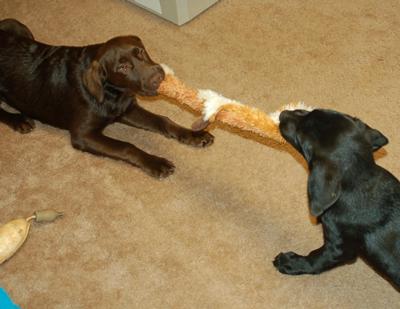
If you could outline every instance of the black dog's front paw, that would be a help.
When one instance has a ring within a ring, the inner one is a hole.
[[[160,179],[165,178],[169,176],[174,173],[175,169],[175,167],[173,163],[163,158],[152,156],[153,157],[147,159],[143,167],[143,170],[149,174],[151,176]]]
[[[198,147],[206,147],[212,145],[214,140],[214,136],[206,131],[191,131],[186,134],[179,136],[178,140],[183,143],[193,146]]]
[[[296,254],[296,253],[292,252],[289,252],[285,253],[281,253],[276,256],[273,262],[273,264],[278,270],[280,272],[284,274],[293,275],[297,275],[307,273],[307,269],[309,265],[307,262],[305,257]]]

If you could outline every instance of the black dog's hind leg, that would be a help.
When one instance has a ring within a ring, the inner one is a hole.
[[[127,111],[118,121],[131,126],[143,129],[162,134],[167,137],[176,139],[180,142],[197,147],[205,147],[210,145],[213,143],[214,137],[209,133],[205,131],[195,131],[182,127],[175,123],[167,117],[154,114],[142,108],[134,102]]]
[[[21,114],[14,113],[10,113],[4,110],[0,107],[0,121],[6,124],[13,129],[23,134],[31,132],[34,129],[35,125],[33,120]]]
[[[370,233],[365,239],[365,249],[362,254],[370,265],[392,283],[399,292],[400,290],[400,240],[398,235],[400,235],[399,224],[398,222],[394,222],[383,226],[377,229],[375,233]]]
[[[310,274],[317,274],[335,267],[336,266],[349,262],[355,259],[357,255],[357,247],[353,247],[349,241],[346,242],[336,225],[328,222],[324,222],[324,245],[318,249],[311,252],[306,256],[299,255],[293,252],[282,253],[278,254],[272,264],[282,273],[291,275]]]
[[[383,252],[379,252],[375,257],[371,258],[371,256],[367,256],[367,262],[369,262],[373,268],[385,278],[400,292],[400,273],[399,258],[394,255],[397,255],[392,252],[388,252],[383,249]],[[381,255],[381,259],[375,259]]]

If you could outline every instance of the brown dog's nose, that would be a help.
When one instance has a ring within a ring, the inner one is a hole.
[[[158,89],[158,88],[165,77],[165,74],[163,70],[160,66],[156,66],[155,68],[155,72],[150,78],[149,83],[151,88],[154,89]]]
[[[153,89],[157,89],[162,81],[163,79],[162,75],[160,74],[156,74],[152,76],[150,80],[150,84]]]

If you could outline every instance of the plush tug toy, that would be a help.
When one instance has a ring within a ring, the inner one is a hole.
[[[274,140],[279,143],[285,142],[279,131],[279,114],[284,110],[292,110],[299,109],[312,110],[312,108],[305,105],[301,102],[296,104],[289,104],[283,107],[279,110],[268,115],[264,112],[258,109],[244,105],[234,100],[229,99],[211,90],[198,90],[190,88],[177,78],[172,69],[162,63],[166,75],[158,90],[159,94],[163,95],[174,100],[178,103],[188,107],[195,111],[202,113],[202,118],[196,121],[191,127],[195,130],[200,130],[206,128],[210,122],[219,121],[230,126],[255,133],[263,137]]]
[[[23,244],[27,238],[32,220],[36,222],[53,222],[57,218],[62,216],[63,214],[54,210],[48,209],[50,210],[45,210],[37,211],[31,216],[27,218],[23,218],[15,219],[1,226],[0,227],[0,265],[7,260],[16,253],[16,252]]]

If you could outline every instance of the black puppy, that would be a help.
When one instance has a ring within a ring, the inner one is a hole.
[[[301,256],[293,252],[281,253],[276,257],[273,263],[280,272],[291,275],[308,274],[317,274],[342,264],[354,261],[357,256],[362,256],[398,289],[400,288],[400,183],[394,176],[374,162],[373,152],[388,143],[387,138],[358,119],[331,110],[315,110],[311,112],[297,110],[282,112],[280,116],[280,130],[284,138],[300,152],[308,163],[310,174],[308,180],[308,194],[311,213],[319,218],[323,226],[324,242],[323,246],[311,252],[306,256]]]
[[[50,46],[36,41],[28,28],[16,20],[9,19],[0,21],[0,99],[21,112],[21,114],[11,114],[0,108],[0,120],[21,133],[29,133],[35,125],[31,118],[70,131],[72,145],[77,149],[122,160],[141,168],[150,175],[161,178],[170,175],[174,170],[174,165],[166,159],[150,155],[130,144],[104,136],[102,132],[106,126],[114,122],[119,122],[136,127],[160,133],[190,145],[203,147],[212,144],[213,136],[204,131],[195,132],[181,127],[165,117],[153,114],[143,109],[137,104],[135,95],[154,96],[164,76],[161,66],[152,61],[139,38],[134,36],[115,37],[105,43],[81,47]]]

